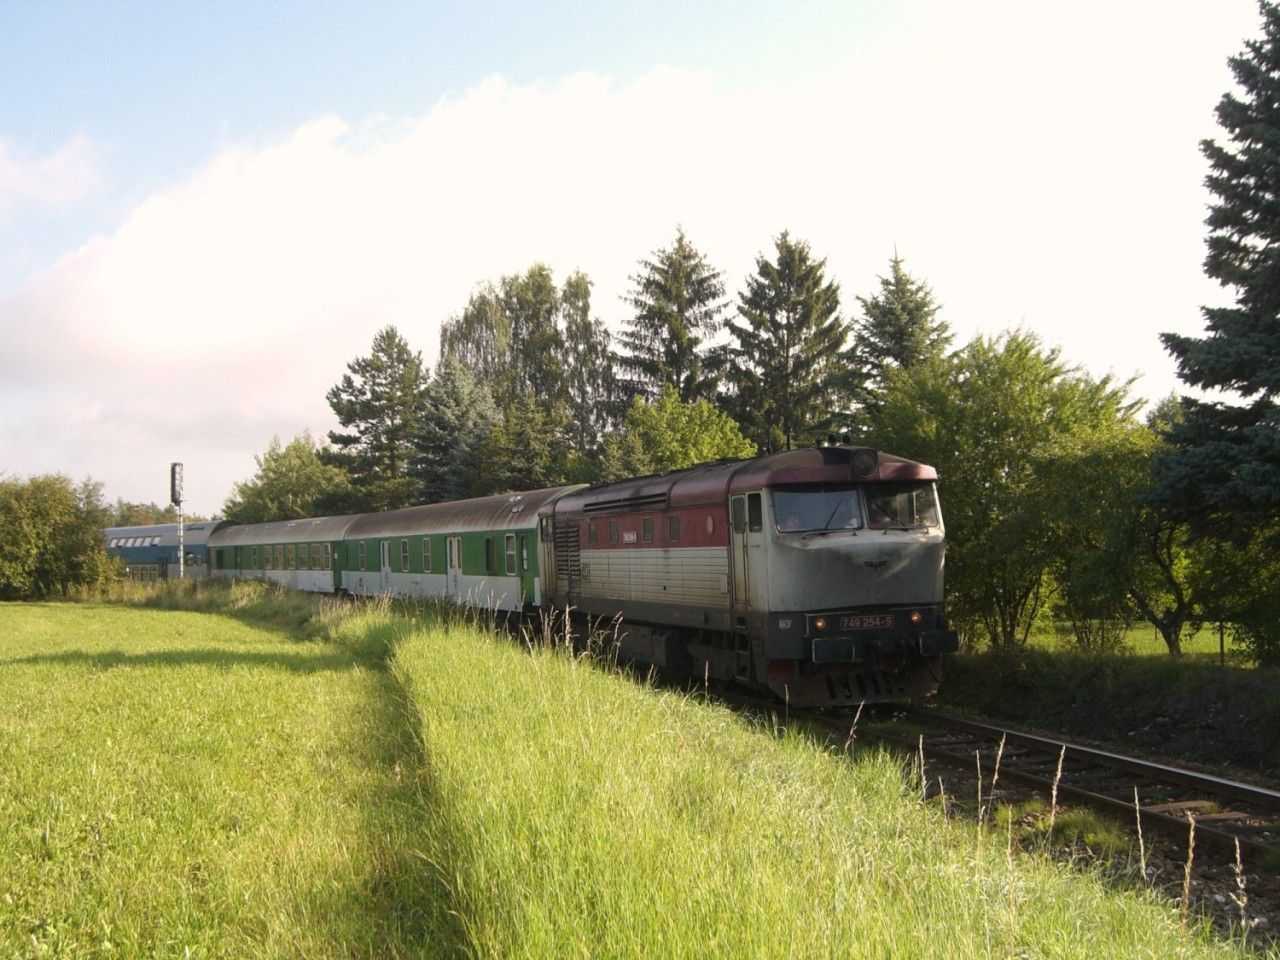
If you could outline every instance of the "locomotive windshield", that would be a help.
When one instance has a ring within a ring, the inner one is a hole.
[[[884,483],[865,486],[868,520],[868,526],[872,529],[890,529],[940,526],[940,521],[933,483]]]
[[[807,487],[790,489],[780,488],[773,491],[774,515],[778,530],[782,532],[796,532],[859,529],[864,525],[857,489],[853,487]]]
[[[773,492],[774,517],[778,530],[783,533],[855,530],[867,527],[874,529],[908,529],[941,525],[933,483],[877,483],[860,486],[828,486],[775,488]]]

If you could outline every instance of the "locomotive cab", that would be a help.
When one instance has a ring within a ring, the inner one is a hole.
[[[955,633],[947,629],[942,609],[944,532],[933,480],[906,480],[780,485],[767,490],[761,498],[763,528],[769,545],[762,551],[770,600],[759,644],[766,665],[764,679],[781,697],[805,702],[839,704],[920,697],[937,689],[939,655],[957,648]]]

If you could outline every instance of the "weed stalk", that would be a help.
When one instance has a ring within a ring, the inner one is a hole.
[[[1058,790],[1061,778],[1065,758],[1066,746],[1065,743],[1061,748],[1051,792],[1051,801],[1050,820],[1048,834],[1051,843],[1052,837],[1056,820]]]
[[[854,716],[847,739],[844,745],[845,752],[851,754],[853,744],[856,739],[856,734],[857,726],[865,704],[865,700],[860,702]]]
[[[1001,762],[1006,743],[1006,734],[1002,734],[995,759],[992,782],[989,792],[989,804],[992,808],[992,814],[994,818],[994,806]]]
[[[1183,926],[1185,927],[1189,918],[1190,896],[1195,850],[1195,828],[1196,822],[1193,814],[1189,814],[1189,832],[1187,858],[1184,869],[1184,879],[1180,912]]]
[[[977,772],[976,782],[977,786],[977,812],[978,830],[981,834],[984,815],[983,809],[982,782],[982,772],[980,751],[975,750],[975,756]]]
[[[1246,886],[1246,879],[1243,869],[1240,844],[1238,837],[1235,841],[1235,861],[1233,866],[1236,888],[1236,892],[1230,895],[1239,910],[1240,916],[1242,941],[1247,941],[1250,930],[1247,913],[1248,898]]]
[[[1138,789],[1135,784],[1134,789],[1134,800],[1135,816],[1139,846],[1140,864],[1141,871],[1144,882],[1147,880],[1147,869],[1144,836],[1143,835]]]

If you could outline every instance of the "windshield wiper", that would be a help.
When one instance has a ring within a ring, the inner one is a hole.
[[[824,532],[830,531],[830,523],[845,501],[842,499],[837,502],[835,506],[824,523],[822,530]]]

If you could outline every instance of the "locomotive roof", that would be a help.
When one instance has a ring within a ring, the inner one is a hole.
[[[698,465],[678,471],[594,486],[569,494],[557,505],[557,509],[599,512],[614,509],[664,509],[724,502],[728,494],[757,490],[764,486],[796,484],[835,484],[856,482],[931,481],[938,479],[936,470],[932,467],[869,448],[846,445],[832,445],[791,450],[749,459],[728,459]],[[855,456],[864,462],[868,453],[875,456],[874,469],[860,474],[855,468]]]
[[[346,515],[332,517],[310,518],[255,524],[230,524],[219,529],[209,538],[209,546],[216,547],[247,545],[276,544],[340,540],[356,516]]]
[[[105,528],[102,532],[107,541],[118,538],[145,537],[159,537],[159,546],[177,546],[178,523],[166,524],[138,525]],[[190,523],[184,523],[184,545],[189,546],[197,546],[205,544],[212,533],[227,521],[213,520]]]
[[[539,508],[567,492],[580,489],[581,485],[569,485],[472,499],[423,505],[358,516],[345,534],[349,539],[430,535],[434,533],[457,533],[536,528]]]

